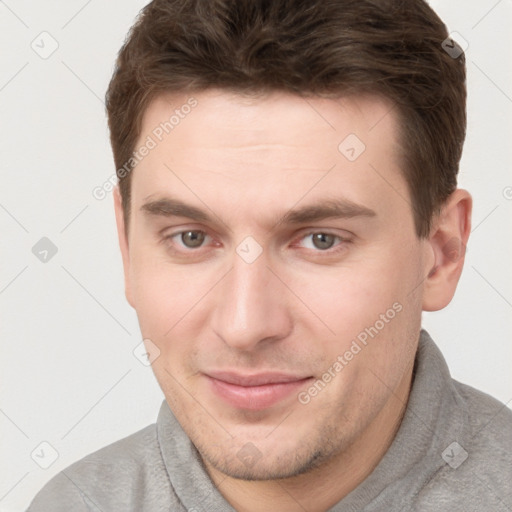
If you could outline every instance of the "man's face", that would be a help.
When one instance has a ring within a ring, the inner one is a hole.
[[[152,366],[172,411],[206,462],[224,473],[238,478],[265,479],[297,475],[348,449],[388,406],[391,397],[409,379],[421,322],[422,280],[427,273],[427,243],[416,238],[410,196],[399,168],[395,115],[387,102],[371,97],[332,99],[302,98],[278,93],[254,100],[215,90],[195,94],[194,108],[182,108],[188,97],[169,96],[157,98],[146,111],[138,147],[144,144],[152,147],[133,172],[128,248],[124,248],[127,296],[136,312],[150,352],[160,352]],[[172,128],[162,132],[162,125],[174,115]]]

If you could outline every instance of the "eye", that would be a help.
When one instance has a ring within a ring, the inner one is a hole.
[[[321,251],[325,251],[333,247],[343,240],[338,236],[332,234],[320,232],[311,233],[302,238],[301,245],[308,249],[316,249]]]
[[[207,238],[207,236],[205,232],[198,230],[190,230],[177,233],[169,237],[180,245],[189,249],[193,249],[201,247]]]

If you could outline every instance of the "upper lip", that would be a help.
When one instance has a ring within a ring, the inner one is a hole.
[[[278,372],[266,372],[255,374],[244,374],[227,371],[212,371],[205,374],[212,378],[231,384],[248,387],[269,384],[273,384],[286,383],[304,380],[309,377],[300,376]]]

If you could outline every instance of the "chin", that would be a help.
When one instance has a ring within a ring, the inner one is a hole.
[[[311,471],[323,464],[333,455],[332,446],[322,446],[319,450],[309,446],[304,446],[303,442],[298,441],[299,446],[279,453],[271,446],[266,449],[267,455],[258,449],[252,442],[248,442],[239,447],[226,448],[222,453],[211,453],[208,449],[204,450],[198,449],[202,459],[218,471],[232,478],[248,481],[261,481],[291,478]],[[234,451],[230,457],[225,454],[230,451]]]

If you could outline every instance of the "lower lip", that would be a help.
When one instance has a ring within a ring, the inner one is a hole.
[[[270,407],[285,399],[293,393],[298,391],[303,385],[312,379],[308,378],[297,381],[256,386],[241,386],[229,383],[207,376],[208,379],[215,393],[231,405],[237,408],[249,410],[262,410]]]

